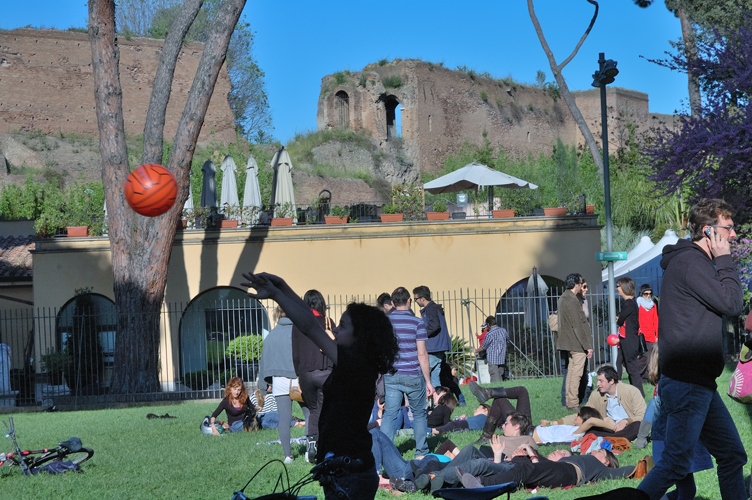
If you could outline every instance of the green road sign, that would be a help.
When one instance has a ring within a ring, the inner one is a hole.
[[[627,260],[627,252],[596,252],[596,261],[620,261]]]

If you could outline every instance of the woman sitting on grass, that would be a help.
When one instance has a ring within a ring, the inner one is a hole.
[[[225,389],[225,396],[211,416],[210,425],[213,435],[219,436],[220,432],[215,423],[217,417],[225,410],[227,421],[222,423],[222,431],[237,432],[243,431],[243,418],[245,410],[249,405],[248,393],[242,380],[238,377],[234,377],[229,380]]]
[[[338,499],[336,486],[352,499],[373,500],[378,487],[378,477],[372,452],[372,439],[368,429],[368,421],[375,397],[376,381],[380,373],[390,372],[398,354],[399,346],[390,321],[379,309],[360,303],[350,303],[342,316],[336,340],[331,339],[314,316],[309,307],[280,277],[264,273],[260,274],[244,273],[248,282],[242,285],[254,289],[257,293],[249,293],[250,298],[271,299],[277,302],[298,329],[318,347],[334,364],[333,370],[323,386],[324,397],[319,426],[319,435],[316,461],[321,462],[328,458],[350,458],[351,462],[336,479],[336,485],[323,484],[326,499]]]

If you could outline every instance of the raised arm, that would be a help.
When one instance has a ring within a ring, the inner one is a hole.
[[[272,299],[280,306],[287,316],[299,330],[316,344],[322,350],[323,354],[330,358],[335,365],[337,364],[337,346],[336,341],[332,340],[318,322],[306,303],[296,295],[286,282],[277,276],[265,273],[255,274],[245,272],[242,276],[249,281],[240,284],[242,286],[255,289],[256,293],[247,293],[251,297],[257,299]]]

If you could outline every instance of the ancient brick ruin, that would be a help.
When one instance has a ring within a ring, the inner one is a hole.
[[[484,130],[494,149],[500,147],[514,157],[550,152],[558,137],[566,144],[583,144],[584,140],[564,102],[543,89],[481,77],[473,73],[447,69],[440,65],[414,60],[398,60],[383,65],[370,64],[360,72],[342,72],[323,77],[318,107],[317,124],[319,130],[336,127],[367,131],[384,144],[401,135],[406,153],[413,165],[423,172],[441,171],[445,157],[456,153],[465,141],[482,145]],[[647,94],[619,88],[608,88],[609,149],[614,152],[626,139],[626,124],[632,123],[640,130],[646,130],[662,121],[671,121],[671,116],[649,113]],[[574,93],[578,106],[596,137],[600,136],[600,99],[598,89]],[[401,113],[401,134],[396,129],[396,112]]]
[[[15,129],[37,130],[50,134],[62,132],[92,135],[98,135],[94,101],[94,92],[90,45],[87,34],[55,30],[19,29],[0,32],[0,134]],[[120,56],[120,76],[123,93],[123,109],[126,132],[133,135],[142,134],[151,92],[151,87],[161,51],[162,41],[142,38],[127,39],[119,38]],[[203,44],[191,43],[183,46],[175,72],[171,97],[166,116],[165,138],[169,140],[174,137],[203,49]],[[222,69],[199,138],[199,143],[218,142],[235,142],[234,116],[227,100],[230,84],[226,69]]]

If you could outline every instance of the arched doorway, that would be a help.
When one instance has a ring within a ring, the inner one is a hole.
[[[56,323],[56,345],[58,352],[63,354],[67,360],[62,368],[66,383],[73,393],[81,395],[92,395],[101,393],[104,389],[109,387],[113,376],[116,329],[117,321],[115,303],[104,295],[93,293],[83,293],[67,301],[58,313]]]
[[[194,390],[204,390],[216,384],[222,388],[232,376],[239,376],[246,382],[252,382],[256,379],[263,340],[270,328],[270,321],[266,310],[260,302],[247,296],[245,291],[234,287],[223,286],[206,290],[191,301],[183,313],[180,323],[180,374],[183,384]]]
[[[349,98],[348,94],[344,91],[340,90],[335,94],[336,104],[336,108],[338,128],[348,129],[350,124],[349,113]]]
[[[402,136],[401,129],[401,116],[402,106],[395,96],[389,95],[384,98],[386,117],[387,139],[397,138]]]

